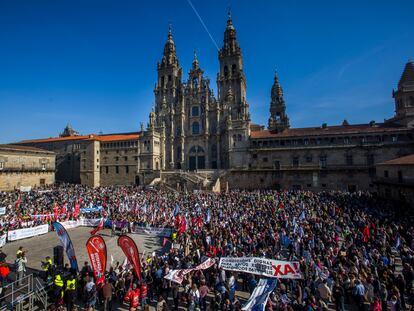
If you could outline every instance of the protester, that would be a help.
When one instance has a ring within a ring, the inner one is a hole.
[[[218,268],[217,264],[207,270],[190,272],[185,276],[182,285],[172,283],[163,277],[172,269],[182,269],[195,267],[209,257],[264,257],[272,259],[298,261],[303,280],[281,280],[268,303],[268,308],[275,310],[310,310],[321,309],[334,303],[336,310],[344,311],[346,304],[362,311],[368,303],[373,308],[407,308],[411,301],[414,277],[414,232],[412,212],[399,210],[392,203],[373,194],[362,192],[351,193],[338,191],[314,193],[307,191],[231,191],[219,194],[205,192],[179,193],[161,190],[145,190],[135,187],[118,186],[91,188],[85,186],[64,184],[39,191],[0,193],[0,205],[7,206],[9,213],[0,217],[0,223],[4,231],[47,223],[84,218],[100,219],[104,216],[111,221],[111,231],[133,231],[137,226],[169,228],[173,233],[165,240],[163,252],[142,257],[142,280],[137,280],[129,267],[116,264],[106,277],[112,282],[115,296],[119,301],[132,294],[133,288],[141,292],[138,301],[143,308],[157,297],[157,309],[162,310],[169,307],[177,309],[179,304],[192,309],[236,310],[241,305],[234,293],[241,289],[252,292],[258,281],[258,276],[230,273]],[[79,286],[86,289],[84,296],[88,306],[95,307],[97,302],[96,295],[89,296],[94,284],[90,278],[92,270],[87,262],[80,271]],[[396,269],[397,257],[401,260],[403,267],[400,278]],[[129,299],[130,308],[135,308]]]

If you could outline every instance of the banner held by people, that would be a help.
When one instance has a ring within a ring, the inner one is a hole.
[[[136,275],[139,280],[141,279],[141,269],[139,256],[139,252],[138,248],[135,243],[130,237],[125,235],[121,235],[118,239],[118,245],[122,250],[124,253],[127,259],[132,265],[134,269]]]
[[[249,257],[242,257],[238,258],[228,257],[222,257],[219,263],[219,267],[225,270],[249,273],[266,277],[278,278],[291,279],[301,279],[302,275],[299,268],[300,267],[299,262],[295,262],[275,260],[265,258]]]
[[[275,290],[277,283],[277,279],[271,278],[266,279],[260,279],[257,285],[253,291],[246,304],[242,308],[242,310],[247,311],[264,311],[268,299],[271,292]]]
[[[71,268],[74,271],[78,271],[78,266],[74,248],[71,240],[69,235],[63,225],[57,222],[53,222],[52,225],[60,240],[68,257],[70,262]]]
[[[106,245],[104,240],[101,236],[95,235],[89,238],[86,244],[87,251],[89,256],[93,271],[96,281],[96,285],[99,287],[103,287],[105,280],[105,274],[107,259],[107,250]]]
[[[200,270],[204,270],[209,268],[215,264],[215,259],[211,258],[209,258],[202,263],[194,268],[184,269],[170,270],[170,271],[164,278],[174,282],[180,284],[182,283],[185,275],[193,271]]]

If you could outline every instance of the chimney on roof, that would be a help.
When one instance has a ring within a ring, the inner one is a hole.
[[[322,126],[323,129],[327,128],[327,123],[323,123]]]
[[[373,120],[369,122],[369,125],[372,127],[374,127],[376,124],[375,120]]]
[[[343,126],[348,126],[349,124],[349,123],[345,118],[342,123]]]

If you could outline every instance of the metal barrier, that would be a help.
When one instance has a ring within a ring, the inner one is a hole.
[[[19,280],[2,287],[6,294],[2,297],[1,302],[0,311],[13,310],[20,311],[24,308],[27,310],[33,310],[35,301],[39,301],[42,305],[45,311],[47,307],[47,293],[44,287],[37,278],[34,278],[33,274],[31,274],[26,276]]]

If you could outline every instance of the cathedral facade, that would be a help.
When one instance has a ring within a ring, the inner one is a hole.
[[[196,55],[193,60],[191,69],[185,79],[177,56],[172,34],[170,29],[164,49],[162,59],[157,65],[158,77],[154,91],[155,97],[155,107],[149,118],[148,133],[144,133],[144,151],[148,151],[148,145],[160,156],[149,165],[151,170],[180,170],[227,169],[233,166],[236,158],[232,154],[248,147],[250,117],[246,97],[246,81],[243,69],[243,61],[241,49],[236,38],[236,32],[230,18],[224,34],[224,44],[219,53],[220,70],[217,76],[218,96],[214,95],[210,87],[210,79],[204,76]],[[148,163],[143,163],[140,168],[144,170],[148,167]]]
[[[393,93],[395,104],[395,115],[381,123],[351,124],[345,120],[339,125],[323,125],[307,128],[291,128],[282,87],[276,74],[270,91],[268,128],[251,122],[246,93],[247,84],[243,67],[242,51],[237,39],[233,20],[229,17],[224,34],[223,45],[218,54],[219,70],[217,74],[217,95],[211,90],[209,78],[205,76],[195,54],[188,76],[183,76],[171,30],[168,34],[161,59],[157,65],[157,79],[154,90],[155,106],[150,114],[147,126],[141,123],[141,131],[101,135],[80,135],[68,126],[60,137],[20,142],[20,144],[52,150],[56,153],[56,180],[76,182],[93,186],[120,184],[134,184],[145,185],[161,183],[174,187],[185,184],[200,189],[219,187],[242,188],[259,188],[306,189],[317,191],[328,189],[375,190],[376,166],[383,162],[414,153],[414,65],[411,61],[406,64],[397,88]]]

